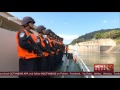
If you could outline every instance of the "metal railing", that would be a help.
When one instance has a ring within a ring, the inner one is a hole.
[[[90,72],[90,71],[84,62],[80,57],[79,55],[78,57],[77,60],[78,58],[77,62],[79,66],[81,72]],[[86,75],[82,77],[85,78],[94,78],[94,76],[92,75],[88,75],[90,76]]]

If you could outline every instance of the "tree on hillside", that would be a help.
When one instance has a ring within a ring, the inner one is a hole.
[[[95,39],[99,39],[103,37],[102,36],[101,33],[96,33],[94,37]]]

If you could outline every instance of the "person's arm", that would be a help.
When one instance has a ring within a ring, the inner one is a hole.
[[[24,31],[20,31],[18,35],[19,43],[20,47],[28,50],[28,51],[32,51],[32,46],[28,41],[26,38],[26,35]]]
[[[42,46],[41,43],[41,41],[39,37],[37,37],[37,43],[39,47],[43,52],[47,51],[47,48]]]

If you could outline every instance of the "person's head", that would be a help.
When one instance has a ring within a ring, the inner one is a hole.
[[[59,38],[60,38],[58,35],[57,39],[59,42]]]
[[[63,38],[61,38],[62,43],[63,42]]]
[[[60,36],[59,41],[61,42],[62,41]]]
[[[51,38],[54,39],[55,33],[53,31],[52,34]]]
[[[50,37],[54,36],[53,35],[53,33],[51,29],[50,31]]]
[[[33,18],[26,16],[28,17],[24,17],[21,22],[21,26],[24,26],[22,27],[28,30],[33,29],[34,29],[34,26],[35,22]]]
[[[36,33],[37,31],[39,35],[44,35],[45,33],[45,29],[47,28],[42,25],[38,26],[36,29]]]
[[[58,41],[58,36],[56,34],[56,41]]]
[[[53,39],[54,38],[53,35],[54,37],[54,32],[52,30],[50,33],[50,38]]]
[[[45,32],[45,36],[46,35],[50,38],[51,35],[52,37],[52,31],[49,29],[48,28]]]

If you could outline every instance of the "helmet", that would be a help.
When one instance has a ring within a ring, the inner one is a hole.
[[[60,39],[63,41],[63,38]]]
[[[41,33],[43,29],[44,30],[47,28],[42,25],[41,25],[37,27],[36,30],[38,33]]]
[[[52,30],[51,29],[47,29],[48,32],[52,33]]]
[[[21,25],[25,25],[29,23],[30,22],[31,22],[35,23],[34,19],[30,17],[24,17],[22,21],[21,20]]]
[[[56,33],[52,32],[53,35],[56,35],[54,34]]]
[[[53,37],[56,38],[56,34],[54,32]]]
[[[46,36],[47,35],[53,32],[49,29],[48,28],[45,32]]]
[[[56,40],[58,37],[56,34],[55,36]]]
[[[59,36],[56,37],[59,39]]]

